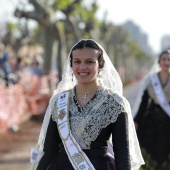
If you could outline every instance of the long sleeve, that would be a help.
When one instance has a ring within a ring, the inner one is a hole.
[[[118,117],[116,122],[112,124],[112,137],[113,147],[115,158],[116,170],[130,170],[131,168],[130,164],[129,145],[128,127],[128,117],[127,113],[121,113]]]
[[[146,111],[148,104],[149,97],[148,92],[149,91],[145,90],[143,95],[142,98],[138,111],[134,119],[134,120],[137,124],[140,123],[141,119],[142,119],[143,115]]]
[[[59,149],[59,145],[61,142],[61,140],[59,136],[56,122],[53,121],[51,117],[49,124],[47,131],[47,132],[44,145],[44,153],[45,153],[41,160],[40,160],[39,164],[37,168],[37,170],[46,170],[49,165],[53,159],[56,155]]]

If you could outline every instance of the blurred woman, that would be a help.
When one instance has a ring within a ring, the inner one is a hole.
[[[145,166],[143,166],[143,169],[148,170],[170,170],[170,104],[169,106],[170,100],[170,51],[167,50],[162,52],[159,57],[158,62],[152,69],[151,73],[147,78],[145,82],[146,84],[138,111],[134,119],[137,129],[137,133],[139,141],[144,158],[145,162]],[[159,67],[156,66],[158,63]]]

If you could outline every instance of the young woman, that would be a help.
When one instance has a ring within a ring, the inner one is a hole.
[[[134,120],[136,124],[137,129],[137,133],[144,158],[146,163],[142,170],[144,169],[149,170],[170,170],[170,104],[169,106],[170,98],[170,70],[169,72],[170,66],[170,51],[163,51],[160,55],[157,64],[153,68],[149,75],[146,79],[145,83],[146,83],[141,101],[139,108]],[[159,65],[159,67],[156,66]]]
[[[32,149],[31,162],[33,163],[32,170],[37,166],[33,166],[38,163],[37,170],[70,170],[74,169],[79,170],[124,170],[139,169],[140,165],[144,163],[137,140],[134,126],[129,104],[126,99],[122,96],[122,83],[118,74],[112,64],[109,58],[102,47],[98,43],[90,39],[82,40],[73,46],[71,50],[67,61],[65,65],[65,71],[56,91],[51,99],[44,119],[38,143],[37,148]]]

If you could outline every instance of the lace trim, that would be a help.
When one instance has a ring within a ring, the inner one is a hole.
[[[84,106],[86,107],[81,108],[81,112],[79,111],[77,106],[75,103],[73,98],[75,94],[74,93],[74,89],[72,92],[70,104],[70,124],[72,133],[76,140],[78,142],[82,149],[90,149],[90,145],[92,141],[95,141],[98,136],[103,128],[106,128],[110,123],[114,123],[117,119],[118,115],[123,111],[124,111],[123,107],[116,101],[118,101],[122,102],[122,98],[117,95],[109,90],[103,89],[102,88],[97,91],[96,95],[97,96],[90,101],[89,101],[87,105]],[[56,121],[56,115],[54,112],[52,115],[54,121]]]

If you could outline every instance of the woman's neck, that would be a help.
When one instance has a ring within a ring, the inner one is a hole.
[[[85,83],[79,83],[76,85],[76,89],[83,93],[88,93],[92,90],[97,88],[98,86],[99,88],[99,83],[95,81],[91,81],[93,82]]]
[[[168,71],[160,71],[159,74],[159,76],[161,80],[162,84],[166,84],[169,79],[170,74],[169,73]]]
[[[80,84],[82,85],[78,84],[76,87],[76,93],[77,101],[78,99],[80,105],[82,106],[86,105],[91,98],[95,95],[97,90],[98,90],[100,86],[96,83],[97,84],[84,85]]]

